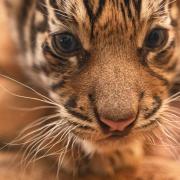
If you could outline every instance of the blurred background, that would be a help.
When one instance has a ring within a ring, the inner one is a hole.
[[[11,36],[13,29],[10,29],[8,23],[9,21],[4,8],[1,0],[0,1],[0,140],[3,141],[10,140],[15,137],[18,132],[28,123],[34,120],[36,120],[40,117],[46,113],[42,110],[34,111],[34,112],[26,110],[21,110],[24,108],[30,109],[33,107],[37,107],[42,105],[42,103],[35,101],[30,100],[16,97],[10,93],[22,95],[30,97],[34,97],[36,95],[30,91],[22,86],[2,76],[2,74],[22,82],[26,83],[20,70],[17,63],[17,57],[18,53],[16,47],[11,38]]]

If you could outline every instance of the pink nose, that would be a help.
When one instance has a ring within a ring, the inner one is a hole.
[[[135,121],[135,118],[133,117],[129,117],[131,118],[115,121],[102,118],[101,119],[102,122],[109,127],[110,127],[110,131],[123,131],[130,125]]]

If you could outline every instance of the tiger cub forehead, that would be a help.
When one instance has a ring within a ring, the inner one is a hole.
[[[58,21],[58,16],[62,16],[60,18],[61,23],[67,21],[73,26],[73,22],[79,29],[87,30],[91,31],[93,27],[93,29],[103,30],[109,28],[114,32],[113,28],[117,30],[125,31],[126,33],[131,32],[137,31],[139,26],[142,22],[145,24],[155,22],[160,25],[168,26],[170,24],[169,11],[169,6],[174,2],[171,0],[158,0],[154,1],[150,0],[72,0],[66,1],[62,0],[52,1],[47,0],[48,3],[56,9],[56,20]],[[68,29],[72,27],[68,25]],[[78,28],[72,28],[73,30]]]
[[[103,13],[103,16],[107,18],[113,14],[114,17],[117,13],[119,15],[123,13],[129,17],[134,17],[138,14],[141,19],[147,18],[151,18],[151,16],[155,16],[158,17],[158,14],[161,18],[167,11],[165,10],[168,10],[168,6],[175,2],[174,0],[155,0],[157,1],[149,0],[70,0],[66,1],[62,0],[58,0],[54,1],[50,0],[51,4],[55,3],[59,9],[63,9],[65,13],[70,16],[75,16],[85,22],[87,16],[89,15],[95,18]]]
[[[169,8],[172,3],[172,0],[158,0],[154,1],[150,0],[70,0],[66,1],[62,0],[58,0],[54,1],[50,0],[45,0],[53,7],[49,10],[54,18],[55,24],[50,24],[50,28],[52,32],[57,31],[64,31],[69,30],[78,36],[82,41],[85,47],[88,49],[90,43],[88,43],[89,39],[94,35],[95,39],[108,38],[112,36],[124,39],[125,38],[135,38],[139,40],[138,44],[141,44],[148,30],[156,26],[162,26],[166,28],[170,28],[170,24],[171,20],[169,14]],[[53,12],[53,8],[57,10]]]

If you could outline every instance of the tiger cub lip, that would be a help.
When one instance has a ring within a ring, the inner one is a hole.
[[[106,136],[106,138],[99,140],[99,142],[103,141],[106,140],[104,141],[109,141],[120,140],[122,138],[127,137],[130,133],[136,122],[135,120],[134,122],[129,125],[125,130],[121,131],[117,131],[109,132]]]

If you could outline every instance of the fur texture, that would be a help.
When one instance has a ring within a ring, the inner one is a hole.
[[[4,0],[12,21],[12,25],[17,30],[13,33],[21,55],[19,62],[23,70],[36,87],[43,89],[45,95],[37,93],[43,101],[53,107],[55,111],[53,115],[43,118],[31,125],[20,134],[14,143],[25,143],[25,159],[42,158],[47,152],[58,165],[58,171],[79,176],[93,174],[102,176],[107,175],[112,175],[125,168],[136,168],[144,157],[144,140],[152,136],[161,135],[161,131],[167,135],[171,131],[167,128],[172,118],[178,116],[177,108],[170,107],[170,102],[177,100],[179,94],[171,96],[171,90],[175,83],[179,82],[178,78],[179,68],[179,58],[178,9],[177,2],[170,1],[130,0],[132,1],[114,0],[88,1],[84,0],[56,1],[48,0],[34,1],[30,0],[24,1],[18,1]],[[81,47],[78,52],[68,54],[60,51],[54,43],[54,39],[65,32],[72,34],[80,43]],[[126,119],[130,116],[137,118],[133,126],[123,133],[113,134],[101,123],[101,118],[105,117],[114,121]],[[150,32],[156,28],[166,29],[167,40],[163,46],[153,49],[146,48],[146,40]]]

